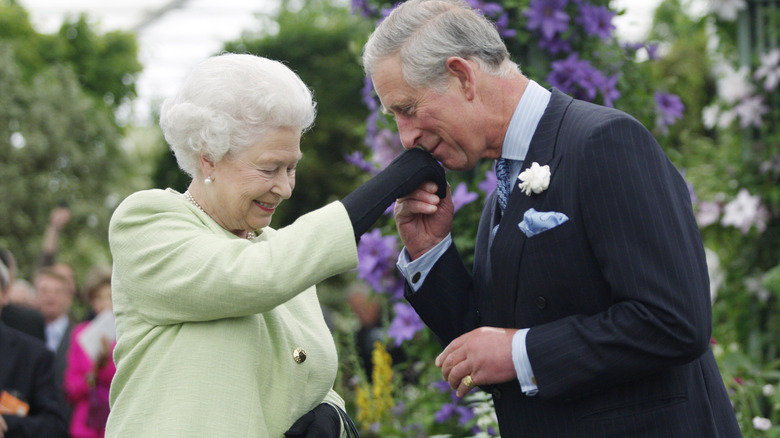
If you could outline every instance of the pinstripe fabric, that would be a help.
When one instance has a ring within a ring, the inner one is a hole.
[[[533,138],[523,167],[549,164],[552,172],[549,190],[530,197],[513,190],[491,246],[489,230],[495,223],[495,194],[488,200],[478,231],[473,275],[467,276],[454,246],[434,268],[423,286],[409,300],[444,343],[477,326],[531,328],[525,343],[540,391],[536,397],[523,396],[516,380],[492,387],[502,437],[707,437],[740,437],[738,426],[709,345],[711,322],[708,279],[703,249],[684,180],[643,125],[618,111],[574,100],[556,90]],[[528,239],[517,226],[528,208],[566,213],[570,221]]]

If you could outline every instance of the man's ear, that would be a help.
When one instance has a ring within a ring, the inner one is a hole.
[[[476,84],[476,71],[471,63],[463,58],[454,56],[447,59],[446,64],[447,70],[454,80],[456,80],[459,88],[464,94],[468,100],[472,100],[476,94],[475,86]]]

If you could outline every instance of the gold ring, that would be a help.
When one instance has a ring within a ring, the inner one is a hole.
[[[471,375],[468,375],[463,378],[461,383],[468,388],[472,388],[474,385]]]

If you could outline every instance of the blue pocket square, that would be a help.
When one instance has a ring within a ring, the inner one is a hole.
[[[533,208],[531,208],[524,213],[523,219],[518,225],[521,231],[529,238],[567,222],[569,218],[565,214],[558,212],[538,212]]]

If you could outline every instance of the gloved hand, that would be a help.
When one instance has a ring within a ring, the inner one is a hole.
[[[322,403],[299,418],[285,433],[286,438],[328,438],[332,437],[337,438],[341,436],[341,429],[340,416],[336,408],[326,403]]]
[[[446,197],[447,184],[443,167],[427,152],[418,148],[414,148],[405,151],[391,162],[384,170],[356,189],[342,200],[351,220],[356,239],[366,232],[395,200],[411,193],[427,181],[431,181],[437,184],[437,195],[441,198]]]

